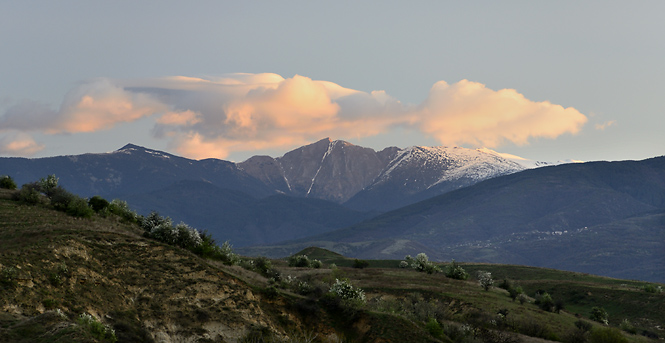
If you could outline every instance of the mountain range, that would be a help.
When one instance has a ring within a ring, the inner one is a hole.
[[[22,158],[0,158],[0,173],[12,176],[19,185],[37,180],[55,173],[63,187],[86,198],[97,194],[109,199],[119,198],[126,201],[142,215],[155,211],[209,232],[220,241],[228,240],[238,247],[271,243],[319,234],[348,226],[384,212],[488,178],[523,170],[525,166],[486,151],[459,148],[389,147],[378,152],[338,140],[324,139],[289,152],[280,157],[256,156],[240,163],[215,159],[191,160],[164,152],[129,144],[114,152],[30,159]]]
[[[86,198],[94,195],[125,200],[142,215],[155,211],[209,232],[219,241],[229,240],[241,253],[274,257],[292,254],[308,246],[320,246],[357,258],[399,258],[425,251],[432,259],[521,264],[539,266],[661,282],[665,281],[665,156],[641,161],[596,162],[561,164],[528,161],[487,150],[446,147],[391,147],[378,151],[344,142],[324,139],[289,152],[280,157],[256,156],[240,163],[215,159],[193,160],[130,144],[114,152],[32,159],[18,158],[0,158],[0,173],[12,176],[19,185],[53,174],[59,177],[61,186]]]

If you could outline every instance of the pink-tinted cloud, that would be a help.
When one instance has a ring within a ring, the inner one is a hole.
[[[576,134],[588,118],[572,107],[565,108],[546,101],[542,102],[532,102],[514,89],[492,90],[479,83],[463,80],[457,83],[450,85],[443,81],[438,82],[433,86],[427,99],[413,115],[414,125],[424,132],[434,137],[445,145],[467,144],[494,148],[506,142],[522,145],[527,144],[531,138],[539,137],[554,138],[566,133]]]
[[[45,146],[36,142],[32,137],[24,133],[18,132],[12,132],[0,138],[0,155],[25,157],[34,155],[45,148]]]
[[[48,134],[91,132],[108,129],[120,123],[128,123],[150,116],[154,121],[153,136],[167,141],[171,149],[185,156],[196,158],[216,157],[223,158],[232,152],[265,149],[291,148],[326,136],[347,139],[378,135],[399,127],[419,130],[446,145],[468,145],[496,147],[507,142],[526,144],[534,137],[554,138],[567,133],[576,134],[588,119],[577,110],[546,102],[533,102],[513,89],[491,90],[482,84],[465,80],[452,84],[440,81],[431,88],[428,98],[421,105],[406,105],[382,91],[365,92],[346,88],[332,82],[315,80],[299,75],[286,79],[276,74],[233,74],[207,79],[180,76],[154,79],[113,80],[97,79],[81,84],[69,93],[57,112],[39,103],[23,102],[9,109],[0,119],[0,130],[36,131]]]

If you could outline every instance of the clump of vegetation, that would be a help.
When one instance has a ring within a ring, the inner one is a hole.
[[[544,293],[537,293],[535,297],[535,304],[544,311],[553,312],[555,307],[555,303],[551,295],[546,292],[542,292]]]
[[[439,267],[429,261],[428,256],[424,253],[420,253],[414,258],[409,255],[405,255],[405,260],[406,264],[410,266],[417,271],[421,272],[425,272],[428,274],[432,274],[442,271]]]
[[[45,204],[50,204],[55,209],[66,213],[75,217],[87,218],[91,217],[94,212],[89,205],[87,200],[83,198],[71,193],[62,187],[58,185],[58,178],[54,175],[50,175],[45,178],[41,178],[40,181],[23,185],[21,189],[14,195],[14,199],[30,205]]]
[[[595,328],[591,330],[589,337],[589,343],[627,343],[628,341],[626,337],[617,328],[609,327],[604,328]]]
[[[2,175],[4,176],[0,176],[0,188],[5,189],[13,190],[17,189],[17,186],[15,182],[11,177],[7,175]]]
[[[95,318],[87,313],[84,313],[79,316],[78,320],[78,324],[88,331],[92,336],[94,338],[102,342],[109,342],[113,343],[117,342],[117,338],[114,330],[108,326],[104,325]]]
[[[127,202],[117,199],[113,199],[109,204],[101,213],[107,215],[107,212],[116,215],[120,217],[124,220],[128,222],[134,223],[138,222],[139,217],[135,211],[131,210],[127,203]]]
[[[446,277],[459,280],[464,280],[468,279],[469,275],[457,262],[453,259],[449,265],[447,266],[446,271],[445,273]]]
[[[643,288],[645,292],[650,293],[662,293],[663,291],[663,290],[662,286],[658,285],[658,286],[652,284],[648,284],[643,287]]]
[[[107,200],[102,197],[98,195],[96,195],[91,198],[88,201],[89,206],[97,213],[99,213],[107,208],[110,204]]]
[[[184,223],[173,225],[172,220],[168,217],[162,217],[158,213],[153,211],[148,216],[139,218],[138,223],[144,231],[144,236],[155,239],[162,242],[189,250],[198,255],[207,258],[219,260],[228,265],[234,265],[240,263],[240,257],[232,251],[232,247],[228,241],[219,248],[212,236],[204,232],[200,232]]]
[[[486,291],[487,291],[491,288],[494,283],[494,281],[490,272],[486,271],[478,271],[477,274],[477,278],[480,286]]]
[[[334,283],[330,286],[330,293],[331,293],[344,300],[358,301],[364,304],[366,300],[365,295],[363,290],[357,287],[355,287],[347,280],[341,279],[336,279]]]
[[[365,260],[355,259],[353,263],[353,268],[363,269],[369,266],[369,262]]]
[[[309,268],[313,267],[312,262],[307,255],[293,255],[288,258],[288,264],[290,267],[294,267]],[[321,265],[319,265],[320,269]]]
[[[593,307],[591,312],[590,319],[603,324],[608,325],[609,324],[607,311],[604,308],[600,307]]]

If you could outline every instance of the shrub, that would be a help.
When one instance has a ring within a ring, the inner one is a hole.
[[[119,216],[125,220],[131,222],[137,222],[138,216],[135,212],[131,210],[126,202],[118,199],[113,199],[110,203],[106,209],[111,213]]]
[[[657,286],[652,284],[648,284],[643,287],[643,288],[645,292],[652,293],[660,293],[663,291],[662,286]]]
[[[430,262],[427,255],[424,253],[419,253],[414,260],[410,255],[405,256],[406,262],[414,269],[420,272],[425,272],[429,274],[433,274],[437,272],[441,271],[439,267]]]
[[[590,319],[595,321],[598,322],[608,325],[608,314],[606,310],[604,308],[600,307],[593,307],[591,312]]]
[[[89,199],[88,203],[91,208],[96,212],[98,213],[103,210],[107,208],[110,204],[107,200],[98,195],[96,195]]]
[[[185,249],[192,251],[197,247],[202,244],[202,240],[199,232],[195,229],[182,222],[175,226],[175,242],[174,244]]]
[[[311,262],[311,267],[317,269],[321,268],[323,265],[323,264],[320,260],[314,259]]]
[[[288,261],[288,265],[291,267],[307,267],[307,268],[311,267],[311,262],[307,256],[308,255],[293,255],[289,257]]]
[[[53,174],[51,175],[50,175],[45,178],[41,178],[38,184],[39,184],[40,188],[40,191],[46,195],[50,198],[54,193],[54,192],[58,187],[58,183],[59,179]]]
[[[400,261],[399,266],[401,268],[407,268],[409,265],[409,263],[405,261]]]
[[[535,297],[535,304],[540,308],[545,311],[552,312],[554,308],[555,305],[553,300],[551,296],[546,292],[542,293],[537,293]]]
[[[621,331],[615,328],[608,327],[606,328],[595,328],[590,332],[589,339],[589,343],[627,343],[628,341],[626,337],[621,333]]]
[[[353,300],[365,303],[366,300],[364,292],[362,289],[355,287],[347,280],[342,280],[336,279],[335,283],[331,285],[329,292],[344,300]]]
[[[453,259],[449,265],[447,266],[445,276],[453,279],[464,280],[468,279],[469,275],[457,262]]]
[[[430,318],[427,322],[425,326],[425,329],[434,337],[438,339],[444,339],[444,332],[443,328],[439,322],[434,318]]]
[[[369,262],[365,260],[363,260],[355,259],[353,263],[353,268],[363,269],[369,266]]]
[[[0,176],[0,188],[6,189],[13,190],[17,189],[17,186],[15,182],[10,176],[4,175],[5,176]]]
[[[72,200],[69,202],[65,211],[68,214],[75,217],[88,218],[92,217],[94,211],[90,207],[85,199],[77,196],[74,196]]]
[[[86,313],[84,313],[79,316],[78,320],[78,324],[83,327],[96,339],[105,342],[117,342],[117,338],[113,329],[105,325],[104,325],[92,316]]]
[[[29,184],[24,184],[18,192],[13,195],[14,200],[19,201],[26,204],[33,205],[44,203],[44,199],[43,199],[39,190],[39,186],[33,182]]]
[[[479,285],[486,291],[488,291],[492,286],[494,282],[492,278],[491,273],[487,271],[479,271],[477,272],[477,276],[479,283]]]

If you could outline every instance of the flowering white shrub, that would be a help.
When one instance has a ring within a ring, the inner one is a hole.
[[[400,268],[405,268],[409,267],[409,263],[406,261],[401,261],[399,265]]]
[[[335,283],[332,284],[330,288],[330,292],[345,300],[358,300],[364,303],[366,300],[365,295],[363,290],[359,288],[353,286],[349,281],[336,279]]]
[[[79,325],[84,326],[91,333],[93,337],[101,341],[117,342],[117,338],[114,329],[107,325],[104,325],[91,315],[86,313],[82,313],[79,317],[78,321]]]
[[[479,283],[479,285],[486,291],[488,291],[491,286],[493,285],[494,281],[492,278],[491,272],[485,271],[479,271],[477,272],[477,276]]]
[[[405,261],[401,261],[409,265],[414,269],[420,272],[425,272],[431,274],[441,271],[439,267],[430,262],[427,255],[424,253],[419,253],[414,260],[410,255],[405,255]],[[403,265],[400,263],[400,267]]]

